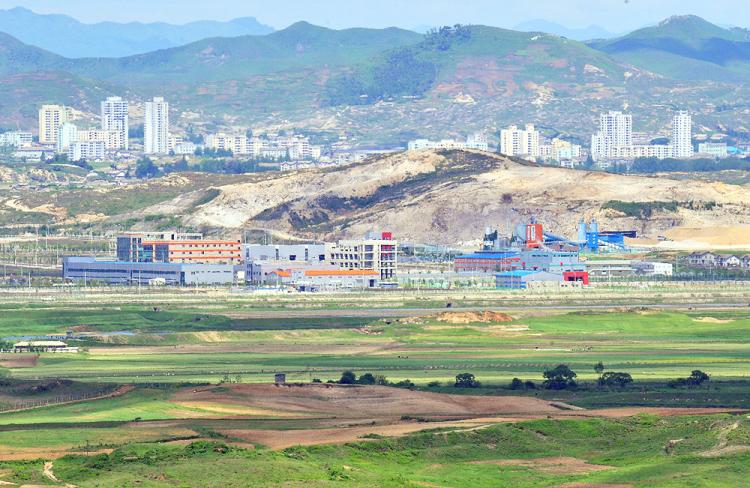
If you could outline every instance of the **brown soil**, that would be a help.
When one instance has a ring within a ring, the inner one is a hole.
[[[11,368],[28,368],[37,366],[38,354],[0,354],[0,367]]]
[[[253,384],[249,385],[224,385],[220,388],[208,387],[181,390],[173,397],[173,401],[183,403],[214,403],[246,406],[266,411],[278,412],[282,416],[287,416],[291,413],[306,417],[313,415],[354,419],[359,418],[375,418],[385,420],[399,418],[403,416],[439,418],[465,418],[498,415],[527,415],[560,413],[560,409],[543,400],[526,397],[496,397],[440,394],[377,386],[368,387],[329,385],[323,384],[277,386],[273,385]]]
[[[514,320],[512,317],[504,313],[489,311],[482,312],[444,312],[437,315],[436,318],[438,321],[453,324],[488,323],[509,322]]]
[[[328,429],[280,430],[229,430],[220,432],[231,437],[266,446],[272,449],[285,449],[293,446],[306,445],[337,444],[360,441],[367,441],[367,434],[390,437],[396,437],[434,428],[454,428],[461,429],[467,425],[460,422],[438,422],[436,423],[401,423],[388,425],[332,428]]]
[[[548,458],[525,459],[510,459],[486,461],[478,461],[470,464],[489,464],[501,466],[517,466],[526,467],[546,473],[558,475],[576,475],[611,469],[611,466],[591,464],[584,460],[572,457],[546,457]]]

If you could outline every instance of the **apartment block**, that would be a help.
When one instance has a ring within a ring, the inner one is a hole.
[[[145,103],[144,132],[144,154],[167,154],[169,151],[169,133],[170,129],[169,120],[169,104],[161,97],[154,97],[153,100]]]
[[[49,145],[53,145],[57,144],[57,136],[59,127],[69,120],[69,109],[62,105],[43,105],[39,111],[39,140],[40,144]]]
[[[124,100],[120,97],[108,97],[106,100],[101,102],[101,130],[117,134],[112,137],[111,143],[117,142],[117,146],[109,147],[109,149],[122,149],[126,150],[130,147],[128,142],[129,134],[129,104],[127,100]]]

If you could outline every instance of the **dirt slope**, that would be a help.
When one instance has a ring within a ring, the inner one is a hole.
[[[218,197],[191,210],[185,218],[186,224],[234,229],[270,229],[282,233],[314,238],[330,238],[359,235],[373,228],[391,230],[401,239],[454,245],[460,242],[472,246],[486,226],[496,226],[504,230],[535,215],[551,232],[572,237],[579,219],[597,217],[605,229],[634,229],[651,238],[686,229],[725,226],[740,230],[728,233],[726,239],[709,245],[750,245],[750,233],[742,230],[745,225],[750,230],[750,193],[746,187],[715,182],[675,180],[659,177],[628,176],[521,164],[497,155],[466,151],[422,151],[396,154],[341,168],[305,170],[269,175],[255,181],[218,187]],[[619,211],[602,208],[607,201],[629,202],[679,202],[675,210],[657,210],[646,218],[629,217]],[[173,210],[179,206],[179,200],[163,204]],[[701,203],[711,203],[708,210]]]

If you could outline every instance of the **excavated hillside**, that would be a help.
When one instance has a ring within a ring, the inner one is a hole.
[[[691,244],[692,228],[709,235],[725,232],[731,242],[713,242],[712,245],[750,246],[750,194],[747,187],[714,182],[675,180],[659,177],[630,176],[538,166],[487,153],[467,151],[422,151],[395,154],[344,167],[296,171],[265,176],[254,181],[217,187],[216,198],[189,210],[183,218],[186,224],[231,229],[264,229],[307,238],[331,238],[360,235],[371,229],[389,229],[402,240],[472,246],[488,225],[504,229],[535,216],[550,232],[573,237],[580,218],[597,218],[604,229],[634,229],[647,239],[673,235],[688,247],[701,247],[700,241]],[[146,213],[174,212],[179,206],[178,199],[148,208]]]

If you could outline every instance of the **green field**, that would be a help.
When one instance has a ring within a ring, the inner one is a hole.
[[[750,313],[742,308],[670,309],[618,308],[583,310],[562,310],[515,306],[487,321],[466,309],[505,303],[507,295],[381,295],[364,304],[352,297],[270,297],[252,300],[239,295],[211,301],[191,294],[122,296],[108,303],[74,291],[53,301],[4,302],[0,307],[0,336],[7,338],[72,332],[69,342],[82,348],[79,354],[0,355],[0,406],[39,400],[53,405],[0,414],[0,474],[0,479],[18,483],[53,483],[42,474],[42,461],[68,454],[90,454],[54,460],[54,473],[62,481],[80,486],[451,486],[739,486],[748,475],[750,425],[743,414],[687,417],[563,418],[496,424],[476,429],[440,428],[418,434],[331,446],[296,447],[278,451],[232,437],[232,429],[278,431],[327,428],[333,419],[293,416],[225,400],[184,401],[179,399],[200,384],[231,382],[269,384],[276,372],[285,372],[289,382],[336,381],[344,370],[382,375],[392,382],[408,379],[425,392],[493,396],[528,396],[588,408],[635,406],[750,408]],[[542,389],[543,371],[565,363],[578,374],[578,388],[560,391]],[[606,371],[631,373],[634,383],[624,388],[597,387],[594,365],[601,361]],[[116,397],[54,405],[55,399],[87,393],[106,394],[127,383],[134,389]],[[712,380],[699,387],[669,387],[668,380],[687,377],[695,368],[709,373]],[[453,384],[456,374],[470,371],[482,384],[480,388],[456,389]],[[511,390],[508,383],[515,377],[535,383],[536,389]],[[454,307],[439,317],[448,299]],[[206,466],[222,475],[205,474]]]
[[[186,447],[149,444],[134,445],[93,457],[68,457],[54,461],[54,473],[60,479],[79,486],[158,487],[181,486],[224,487],[266,486],[448,487],[648,486],[671,487],[714,487],[745,486],[750,456],[744,446],[750,437],[750,425],[747,420],[727,416],[660,418],[649,415],[621,420],[537,421],[502,425],[471,432],[428,432],[399,439],[354,443],[341,446],[324,446],[288,449],[280,452],[231,448],[221,442],[199,442]],[[17,482],[44,481],[41,462],[4,463],[13,472],[3,479]],[[672,449],[667,448],[671,441],[679,440]]]

